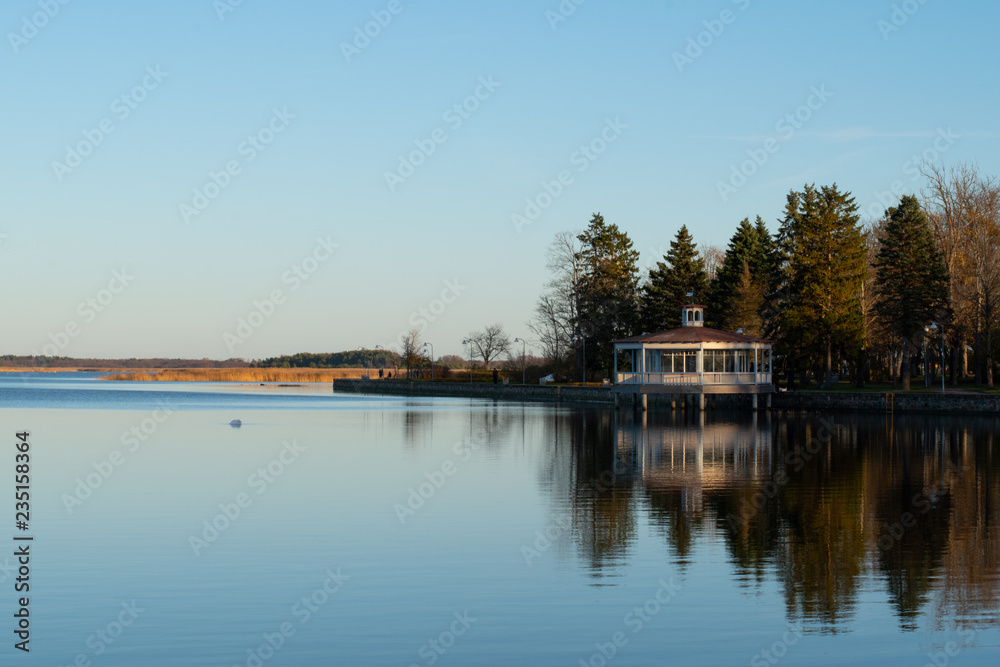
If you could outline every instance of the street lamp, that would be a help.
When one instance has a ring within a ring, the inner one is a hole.
[[[523,339],[515,338],[513,342],[515,343],[520,342],[522,343],[522,385],[526,385],[526,376],[525,355],[525,351],[526,343]]]
[[[433,345],[426,341],[423,346],[425,348],[430,347],[431,355],[430,362],[431,360],[431,375],[432,383],[434,380],[434,354]]]
[[[468,350],[469,341],[464,339],[462,343],[466,350],[466,355],[470,365],[469,367],[470,385],[472,382],[472,362],[471,357]]]
[[[932,331],[936,330],[940,327],[941,335],[941,374],[942,394],[945,394],[945,337],[943,324],[932,323],[929,328]]]
[[[585,337],[582,333],[574,336],[573,335],[572,342],[582,342],[583,354],[583,386],[586,387],[586,354]]]

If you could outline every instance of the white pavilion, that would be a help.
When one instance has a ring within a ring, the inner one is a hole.
[[[647,394],[693,394],[699,396],[699,404],[703,409],[705,394],[753,394],[753,406],[757,407],[757,395],[766,395],[770,404],[770,395],[773,391],[771,371],[772,355],[771,342],[761,338],[704,327],[704,305],[691,304],[682,308],[682,324],[680,328],[614,341],[615,392],[625,394],[639,394],[644,408]]]

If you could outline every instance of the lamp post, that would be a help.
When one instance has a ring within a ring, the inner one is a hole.
[[[515,338],[513,342],[515,343],[520,342],[522,343],[522,385],[526,385],[526,376],[525,355],[526,343],[523,339]]]
[[[425,348],[430,347],[431,357],[430,362],[431,360],[431,372],[432,378],[431,376],[432,383],[434,380],[434,366],[433,368],[434,360],[434,354],[433,345],[426,341],[423,346]]]
[[[468,346],[469,342],[468,340],[463,340],[462,344],[466,349],[466,355],[470,365],[469,364],[470,385],[472,382],[472,363],[471,356],[469,356]]]
[[[581,333],[572,337],[573,342],[582,342],[583,358],[583,386],[586,387],[586,355],[585,336]]]
[[[933,323],[930,326],[930,330],[936,330],[940,327],[941,335],[941,383],[942,395],[945,391],[945,337],[943,324]]]

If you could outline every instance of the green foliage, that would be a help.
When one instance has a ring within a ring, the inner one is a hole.
[[[353,350],[335,353],[304,353],[261,360],[256,365],[262,368],[378,368],[395,367],[399,362],[399,355],[393,352],[382,350]]]
[[[860,295],[865,273],[865,235],[860,226],[856,203],[849,193],[841,193],[836,185],[819,188],[807,185],[802,192],[790,191],[772,259],[771,293],[767,331],[777,342],[782,350],[793,362],[822,363],[829,376],[835,354],[839,357],[856,355],[863,343],[865,330],[860,303]]]
[[[751,314],[740,293],[763,291],[767,283],[774,243],[762,219],[758,216],[754,225],[746,218],[742,220],[728,245],[723,262],[710,288],[709,309],[708,318],[714,326],[733,331],[742,326],[746,326],[746,321]],[[744,269],[749,272],[749,284],[745,284]],[[754,304],[755,309],[762,307],[759,301]]]
[[[678,231],[663,261],[658,262],[655,268],[650,270],[648,280],[642,291],[642,327],[647,333],[679,327],[681,323],[681,308],[692,301],[686,294],[693,292],[695,301],[707,299],[708,282],[704,262],[685,224]]]
[[[939,321],[949,317],[950,279],[943,255],[938,249],[930,224],[917,199],[908,195],[901,198],[899,205],[888,210],[885,231],[875,262],[877,273],[878,296],[875,307],[889,329],[907,343],[907,352],[914,348],[924,332],[924,327],[935,320]],[[904,388],[908,388],[909,362],[904,363]]]
[[[612,365],[613,340],[630,335],[635,327],[637,307],[639,252],[635,250],[627,234],[613,224],[607,224],[599,213],[595,213],[588,227],[578,238],[582,245],[581,257],[583,268],[583,276],[580,282],[578,330],[585,336],[587,358],[591,369],[600,369],[609,373]]]

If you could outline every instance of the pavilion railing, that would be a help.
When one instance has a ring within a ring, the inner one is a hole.
[[[617,373],[617,384],[642,384],[687,386],[692,385],[737,385],[770,384],[772,380],[770,372],[728,373],[716,373]]]

